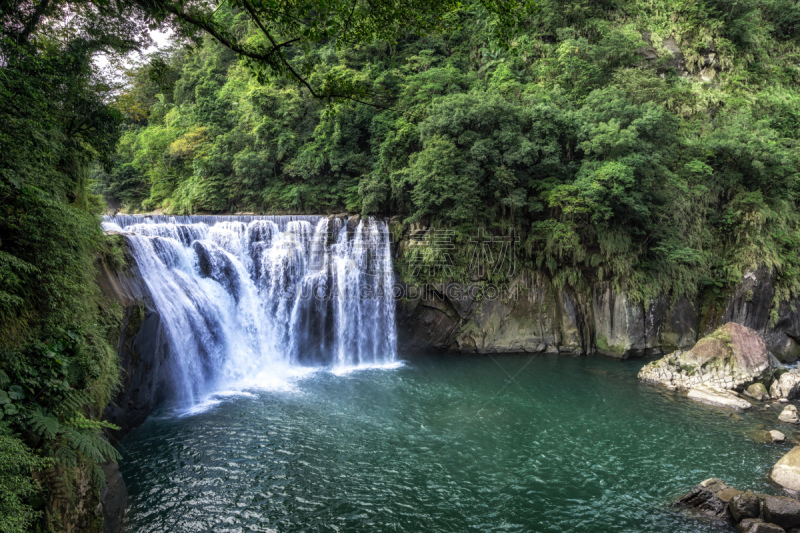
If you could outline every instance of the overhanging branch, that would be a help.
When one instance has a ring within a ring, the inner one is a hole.
[[[279,63],[289,74],[306,88],[315,99],[328,99],[341,98],[380,109],[387,109],[385,106],[359,99],[350,94],[322,93],[314,90],[310,83],[294,68],[284,54],[282,50],[300,40],[300,37],[291,39],[279,44],[263,24],[254,8],[247,0],[243,0],[241,3],[255,24],[268,40],[272,46],[267,52],[258,52],[244,47],[225,36],[221,31],[208,21],[200,17],[179,9],[169,2],[163,4],[168,12],[180,19],[205,31],[221,44],[238,54],[248,58],[269,63]]]

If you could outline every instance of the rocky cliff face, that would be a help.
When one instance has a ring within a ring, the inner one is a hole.
[[[165,380],[169,378],[165,368],[169,357],[168,343],[158,314],[154,309],[151,298],[134,262],[131,258],[124,269],[116,271],[103,262],[98,282],[105,295],[119,302],[123,309],[123,319],[120,333],[116,343],[121,369],[121,383],[120,390],[104,412],[104,418],[119,426],[121,430],[112,436],[119,438],[142,423],[165,399]]]
[[[699,300],[681,296],[663,295],[645,302],[635,302],[608,283],[596,283],[587,292],[556,288],[546,277],[528,274],[521,275],[495,298],[473,297],[477,292],[468,285],[445,283],[424,288],[406,287],[406,297],[398,303],[398,336],[402,350],[434,348],[441,350],[469,353],[534,352],[580,354],[598,354],[621,358],[669,353],[674,350],[691,348],[699,338],[730,321],[749,327],[763,336],[770,351],[783,361],[794,361],[800,356],[800,302],[785,302],[779,306],[777,320],[772,323],[770,315],[774,291],[774,279],[768,270],[747,273],[740,285],[724,302],[702,306]]]
[[[146,419],[165,398],[163,384],[166,374],[161,370],[169,355],[159,316],[153,309],[148,291],[132,259],[128,254],[127,266],[121,269],[112,268],[105,260],[100,260],[97,282],[106,297],[119,303],[123,310],[123,317],[118,337],[111,340],[119,355],[121,383],[118,392],[103,412],[103,418],[119,426],[121,431],[108,433],[111,440],[119,439]],[[102,517],[102,532],[107,533],[117,533],[125,530],[124,522],[128,494],[117,464],[109,463],[103,465],[107,483],[100,493],[100,504],[95,514]]]

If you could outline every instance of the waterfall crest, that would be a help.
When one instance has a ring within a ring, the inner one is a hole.
[[[176,400],[190,404],[221,386],[265,374],[281,379],[290,368],[326,366],[336,370],[390,364],[396,360],[396,338],[393,293],[393,275],[388,226],[384,220],[313,216],[163,216],[119,215],[103,217],[103,229],[123,232],[169,337],[171,362]]]

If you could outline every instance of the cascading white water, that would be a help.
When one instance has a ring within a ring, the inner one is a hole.
[[[185,217],[120,215],[104,217],[103,228],[126,233],[133,256],[167,332],[177,400],[191,404],[218,387],[263,375],[284,379],[291,368],[322,365],[337,369],[390,364],[396,360],[396,338],[393,293],[393,275],[388,227],[384,221],[312,216],[195,216]]]

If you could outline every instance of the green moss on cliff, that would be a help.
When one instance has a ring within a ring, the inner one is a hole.
[[[602,335],[597,335],[595,342],[596,346],[602,351],[608,353],[618,354],[620,355],[625,353],[628,348],[622,345],[611,345],[606,337]]]

